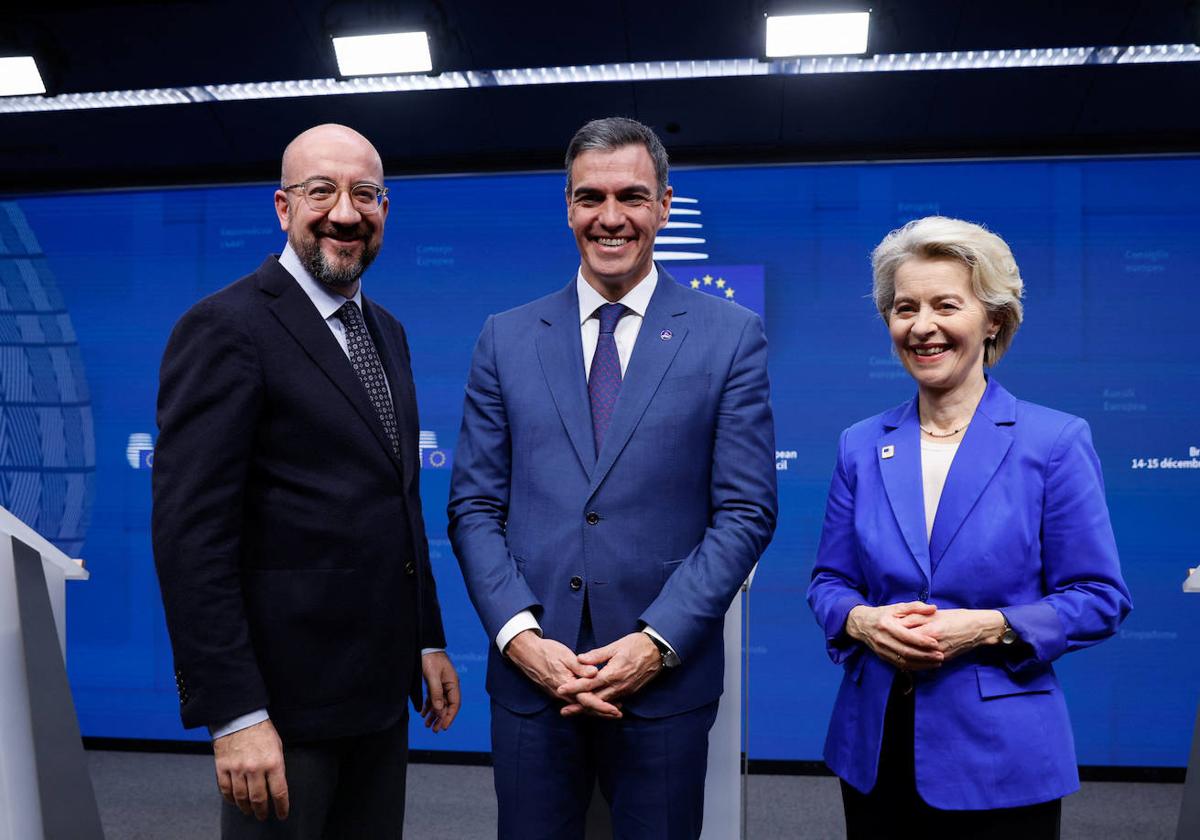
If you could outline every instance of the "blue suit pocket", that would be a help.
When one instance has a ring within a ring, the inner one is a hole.
[[[1057,689],[1057,681],[1053,671],[1049,669],[1028,674],[1014,674],[1003,668],[982,665],[976,667],[980,697],[985,700],[1009,696],[1052,692]]]

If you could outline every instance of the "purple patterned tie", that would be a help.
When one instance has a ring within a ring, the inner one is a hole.
[[[622,380],[620,362],[614,336],[614,331],[619,320],[628,310],[623,304],[611,303],[600,306],[596,312],[599,319],[599,333],[588,380],[588,389],[591,408],[595,446],[598,457],[606,433],[609,427]]]

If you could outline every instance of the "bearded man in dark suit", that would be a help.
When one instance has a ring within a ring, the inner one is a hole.
[[[418,422],[407,341],[401,324],[362,294],[361,277],[379,251],[389,205],[380,156],[365,137],[344,126],[322,124],[299,135],[285,150],[275,210],[289,243],[280,256],[269,256],[257,270],[192,307],[177,323],[163,357],[158,405],[159,438],[155,452],[153,531],[155,557],[173,649],[184,726],[207,726],[212,733],[218,785],[224,797],[223,838],[400,837],[403,823],[409,697],[436,732],[449,727],[460,705],[459,686],[445,643],[418,495]]]

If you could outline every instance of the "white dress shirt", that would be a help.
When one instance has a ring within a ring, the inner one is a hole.
[[[326,323],[345,355],[350,358],[344,323],[336,315],[337,310],[348,300],[352,300],[362,310],[362,288],[361,280],[353,297],[347,298],[330,289],[314,278],[288,243],[279,258],[279,263],[298,283]],[[210,727],[210,736],[214,740],[269,719],[267,709],[259,709],[236,718],[222,726]],[[442,648],[426,648],[421,651],[422,655],[445,650]],[[387,386],[390,400],[391,391],[385,375],[384,379]]]
[[[613,332],[622,375],[624,376],[648,306],[658,282],[657,268],[652,264],[650,272],[617,302],[623,304],[628,310],[618,321]],[[585,379],[590,376],[591,363],[595,353],[599,334],[599,321],[597,310],[602,306],[612,302],[605,298],[586,281],[580,267],[576,280]],[[541,636],[542,631],[531,610],[526,609],[516,614],[499,630],[495,641],[502,653],[514,637],[525,630],[532,630]],[[669,652],[664,658],[664,665],[671,668],[680,662],[673,648],[661,635],[648,626],[642,630],[668,647]]]

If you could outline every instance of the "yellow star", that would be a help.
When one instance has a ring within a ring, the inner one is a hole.
[[[719,288],[724,288],[726,284],[724,278],[718,278],[715,285]]]
[[[705,275],[703,278],[704,285],[708,286],[712,285],[713,279],[710,275]]]
[[[728,299],[732,299],[734,296],[734,290],[732,287],[725,290],[725,297]]]
[[[700,285],[700,280],[693,278],[690,282],[691,288],[698,289]]]

